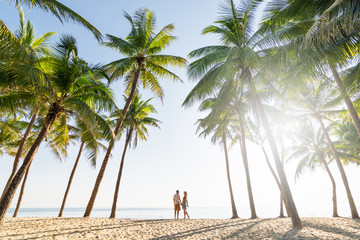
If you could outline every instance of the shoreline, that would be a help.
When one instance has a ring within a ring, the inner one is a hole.
[[[28,217],[24,218],[6,218],[4,225],[0,226],[0,239],[94,239],[207,239],[360,239],[360,220],[356,219],[340,217],[336,218],[312,217],[301,218],[303,222],[304,226],[301,230],[292,228],[291,219],[287,218],[230,219],[192,219],[188,220],[180,219],[178,220],[170,219],[135,220],[127,219],[91,218],[61,217],[63,218],[43,217]]]

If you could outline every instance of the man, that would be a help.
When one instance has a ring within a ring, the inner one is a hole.
[[[179,193],[179,190],[176,190],[176,195],[175,193],[173,197],[174,207],[174,219],[179,219],[179,215],[181,200]]]

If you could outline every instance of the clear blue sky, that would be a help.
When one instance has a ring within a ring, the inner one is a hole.
[[[157,98],[153,102],[159,112],[155,117],[162,121],[161,130],[151,128],[148,142],[140,142],[136,150],[131,149],[126,158],[119,196],[118,207],[172,207],[172,194],[177,189],[188,191],[190,206],[229,206],[230,202],[225,169],[224,155],[219,145],[211,145],[210,139],[198,138],[195,133],[196,128],[194,124],[201,116],[197,111],[197,105],[187,110],[181,107],[182,101],[195,84],[187,79],[186,71],[177,69],[176,73],[184,80],[184,84],[161,80],[166,95],[163,104]],[[158,28],[173,22],[176,28],[175,33],[178,39],[165,53],[186,57],[190,51],[203,46],[218,43],[215,37],[201,35],[201,30],[212,23],[216,18],[219,1],[215,0],[179,1],[147,0],[120,1],[116,0],[100,1],[88,0],[66,1],[62,2],[84,17],[94,25],[104,34],[110,34],[124,38],[129,30],[129,25],[123,16],[123,11],[133,14],[139,7],[147,7],[157,13]],[[69,175],[79,146],[70,146],[68,160],[61,162],[54,158],[43,143],[32,165],[22,206],[27,207],[59,207],[63,196]],[[100,46],[90,32],[73,23],[61,23],[51,14],[35,9],[29,10],[24,8],[26,17],[34,23],[38,34],[57,30],[57,35],[53,37],[54,42],[62,32],[72,34],[78,41],[80,56],[92,63],[106,63],[121,57],[117,52]],[[313,173],[307,173],[294,184],[293,178],[294,166],[291,164],[286,166],[288,179],[301,216],[316,211],[331,215],[331,186],[327,175],[320,169]],[[266,166],[260,151],[255,146],[249,145],[250,166],[255,202],[259,216],[262,217],[262,209],[269,209],[277,217],[279,206],[279,192]],[[78,167],[68,199],[67,207],[86,207],[98,170],[90,168],[90,164],[83,159]],[[94,207],[110,208],[124,142],[120,141],[116,144]],[[236,203],[239,207],[247,207],[248,203],[245,179],[239,147],[235,145],[230,152],[231,171]],[[2,0],[0,4],[0,17],[11,30],[16,30],[18,25],[18,15],[15,7]],[[360,181],[359,169],[353,166],[345,167],[356,204],[360,206],[360,189],[357,185]],[[340,215],[349,216],[350,212],[342,183],[335,165],[331,165],[338,183],[339,209]],[[2,157],[0,161],[0,189],[2,189],[11,170],[12,158]],[[120,80],[113,86],[120,108],[122,99],[123,85]],[[242,217],[247,217],[251,214],[247,211],[238,213]],[[102,153],[97,160],[99,167],[103,158]],[[142,96],[151,97],[150,93],[142,91]]]

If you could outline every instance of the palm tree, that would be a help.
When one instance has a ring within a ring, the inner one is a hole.
[[[324,119],[329,119],[328,116],[333,116],[339,113],[343,113],[343,110],[334,110],[334,103],[337,104],[337,99],[333,92],[329,92],[327,88],[328,84],[325,82],[313,82],[312,86],[309,84],[300,89],[296,97],[295,96],[292,103],[299,104],[302,108],[295,111],[301,114],[298,119],[311,117],[316,120],[319,124],[333,156],[335,160],[341,175],[346,191],[350,207],[351,213],[353,218],[358,218],[359,216],[350,189],[346,174],[345,172],[338,153],[330,136],[324,122]]]
[[[41,143],[56,120],[62,115],[76,116],[90,122],[97,122],[101,127],[104,126],[103,130],[105,135],[109,134],[105,124],[94,111],[93,107],[100,108],[106,110],[111,108],[113,104],[111,92],[99,79],[104,75],[97,73],[99,67],[91,67],[83,60],[76,55],[77,51],[75,38],[63,34],[55,49],[55,54],[49,58],[49,64],[50,70],[47,74],[48,84],[42,86],[40,91],[36,93],[42,97],[48,103],[46,115],[44,117],[44,123],[33,144],[24,159],[23,163],[17,172],[10,184],[0,203],[0,225],[4,222],[5,216],[18,186],[26,171],[32,162],[37,151]],[[24,82],[23,85],[29,84],[29,82]]]
[[[171,24],[165,26],[157,33],[154,32],[156,23],[154,13],[146,8],[139,8],[133,17],[126,13],[124,14],[131,26],[131,31],[125,39],[119,38],[111,35],[107,35],[109,42],[105,42],[104,45],[120,52],[127,57],[109,63],[107,66],[111,74],[110,80],[123,76],[126,83],[126,91],[128,98],[122,110],[122,116],[125,116],[136,93],[140,82],[144,87],[149,89],[162,99],[163,95],[163,91],[159,83],[158,78],[164,77],[169,78],[175,81],[181,81],[177,75],[165,68],[167,66],[185,66],[187,62],[184,58],[176,56],[160,54],[161,52],[177,38],[171,35],[175,25]],[[90,198],[85,211],[84,217],[90,216],[111,152],[115,141],[111,141],[108,147],[98,175]],[[125,117],[120,117],[115,127],[114,132],[115,138],[119,133]]]
[[[227,143],[226,139],[230,136],[230,132],[228,128],[230,123],[228,114],[223,114],[220,118],[215,121],[209,117],[210,113],[206,118],[197,120],[198,125],[197,132],[201,131],[200,132],[199,136],[207,137],[209,135],[213,133],[211,140],[213,144],[214,143],[218,142],[223,145],[223,148],[225,156],[226,170],[230,196],[232,211],[232,215],[231,219],[235,219],[239,217],[238,216],[233,194],[232,186],[231,182],[229,161],[227,147]],[[209,110],[213,110],[214,105],[215,101],[215,98],[211,98],[203,101],[199,108],[200,111]]]
[[[98,125],[91,125],[90,122],[87,122],[79,118],[75,119],[76,126],[70,126],[70,132],[78,138],[81,142],[80,146],[73,168],[71,172],[65,192],[61,206],[59,212],[58,217],[62,217],[66,202],[67,198],[79,161],[84,150],[90,163],[92,167],[96,167],[96,161],[98,154],[99,150],[102,149],[106,150],[106,148],[100,141],[106,136],[102,136],[98,128]],[[57,133],[58,136],[62,134]]]
[[[234,86],[240,86],[240,82],[245,82],[248,86],[250,90],[261,122],[263,126],[272,151],[290,216],[294,227],[302,228],[302,224],[297,211],[286,177],[280,158],[275,140],[256,87],[254,74],[258,73],[263,66],[263,60],[255,50],[256,45],[254,42],[256,37],[253,33],[255,29],[252,29],[254,17],[256,10],[257,1],[241,1],[239,5],[235,5],[232,0],[225,1],[221,9],[223,13],[219,20],[215,23],[219,25],[212,25],[206,28],[202,33],[212,33],[219,34],[224,45],[204,47],[193,51],[188,55],[191,57],[201,57],[189,65],[188,71],[191,78],[202,77],[197,84],[188,95],[184,102],[183,106],[189,106],[196,100],[201,100],[212,94],[220,87],[219,101],[225,104],[229,91],[233,91]]]
[[[338,217],[337,208],[336,184],[333,176],[331,172],[325,159],[326,144],[323,133],[321,129],[316,130],[313,126],[309,120],[299,128],[300,130],[298,134],[296,135],[300,141],[295,144],[291,149],[293,150],[292,154],[288,158],[288,160],[299,159],[295,174],[295,178],[299,177],[299,176],[303,171],[305,167],[313,169],[320,165],[324,167],[329,177],[332,184],[333,190],[333,217]]]
[[[14,35],[19,44],[18,47],[21,54],[17,56],[20,58],[4,67],[3,71],[13,74],[6,74],[6,78],[10,76],[9,82],[12,78],[16,78],[21,81],[23,77],[32,79],[37,78],[41,78],[43,74],[35,73],[41,71],[41,63],[44,59],[45,55],[49,53],[47,42],[51,36],[55,34],[55,32],[46,33],[38,37],[35,37],[35,30],[33,25],[28,19],[26,22],[22,8],[18,8],[20,20],[19,28]],[[38,104],[34,104],[35,107],[31,107],[30,112],[31,118],[23,135],[14,160],[12,171],[4,188],[3,193],[0,199],[2,198],[15,174],[19,165],[19,162],[26,142],[38,116],[40,111]],[[26,86],[28,92],[35,91],[29,89],[30,86]],[[23,74],[30,75],[25,77]],[[39,79],[35,80],[39,82]]]
[[[126,130],[126,136],[124,149],[122,155],[120,166],[115,189],[111,213],[110,218],[115,218],[117,205],[118,196],[120,184],[124,163],[126,151],[128,146],[130,147],[133,140],[133,147],[136,148],[138,140],[139,139],[147,141],[148,132],[146,127],[149,126],[160,128],[158,124],[160,121],[154,118],[149,117],[149,114],[156,113],[154,106],[149,103],[151,99],[144,101],[141,100],[141,96],[135,95],[133,100],[125,117],[123,126]],[[113,123],[116,123],[121,116],[121,111],[117,109],[110,117],[115,118]],[[125,96],[125,102],[127,99]]]

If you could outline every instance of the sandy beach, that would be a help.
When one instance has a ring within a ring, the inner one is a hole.
[[[350,218],[302,218],[304,226],[301,230],[291,228],[291,218],[278,219],[239,219],[231,220],[227,219],[217,220],[213,219],[175,220],[131,220],[99,218],[7,218],[3,226],[0,226],[0,239],[360,239],[360,220],[354,220]]]

